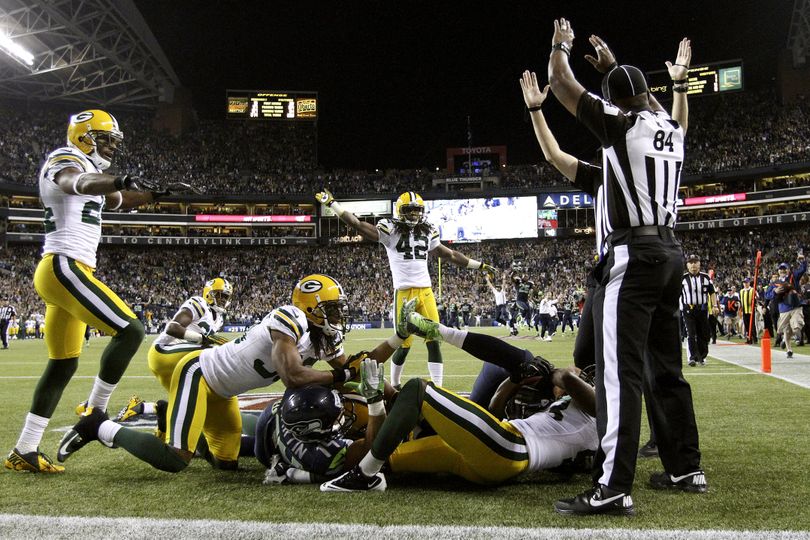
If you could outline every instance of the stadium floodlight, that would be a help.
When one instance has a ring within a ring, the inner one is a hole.
[[[22,46],[14,41],[9,36],[0,33],[0,49],[1,49],[15,59],[22,62],[28,66],[32,66],[34,62],[34,55]]]

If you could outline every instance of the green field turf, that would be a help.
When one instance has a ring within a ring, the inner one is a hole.
[[[242,458],[239,472],[212,471],[206,461],[196,460],[184,472],[174,475],[157,471],[121,450],[110,450],[94,442],[70,459],[63,475],[35,475],[3,471],[0,482],[0,513],[90,516],[176,518],[286,522],[366,523],[370,524],[501,525],[528,527],[611,527],[667,529],[810,530],[810,403],[810,390],[717,361],[703,368],[686,368],[692,386],[710,492],[704,495],[656,492],[646,487],[647,477],[661,466],[657,459],[639,461],[634,494],[638,515],[633,519],[600,517],[566,518],[554,514],[552,504],[557,498],[573,495],[587,488],[590,480],[582,475],[568,481],[548,473],[496,488],[482,488],[452,478],[390,477],[388,492],[367,494],[321,494],[316,486],[263,486],[264,469],[253,459]],[[14,446],[46,357],[43,341],[12,341],[10,350],[0,350],[0,451],[7,452]],[[69,385],[46,433],[42,449],[53,457],[63,429],[75,423],[74,405],[87,398],[106,339],[94,339],[82,356],[77,374]],[[133,393],[152,400],[162,397],[161,388],[147,370],[145,342],[113,396],[109,409],[114,414]],[[458,349],[444,344],[445,386],[458,391],[469,391],[481,364]],[[560,365],[569,364],[574,337],[556,335],[552,344],[526,339],[510,342],[543,355]],[[348,352],[371,348],[391,330],[352,331],[348,336]],[[406,376],[426,376],[426,349],[417,342],[405,368]],[[489,334],[504,335],[502,329],[486,329]],[[646,419],[641,437],[647,437]]]

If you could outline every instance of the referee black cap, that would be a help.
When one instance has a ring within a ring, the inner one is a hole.
[[[701,259],[700,258],[697,254],[692,254],[687,258],[687,262],[700,262]]]
[[[642,71],[633,66],[627,65],[620,65],[608,72],[604,77],[601,84],[603,97],[608,101],[614,101],[618,99],[628,98],[648,92],[648,88],[645,77]]]

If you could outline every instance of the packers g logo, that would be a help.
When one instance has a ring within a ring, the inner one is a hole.
[[[86,111],[80,113],[75,116],[74,117],[74,121],[77,123],[88,121],[94,117],[94,114],[90,111]]]
[[[301,291],[305,293],[314,293],[323,288],[323,284],[320,281],[312,279],[314,280],[308,280],[302,283],[300,286]]]

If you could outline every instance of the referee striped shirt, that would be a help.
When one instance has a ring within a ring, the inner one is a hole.
[[[708,274],[704,272],[699,272],[695,275],[685,271],[682,278],[681,299],[682,307],[685,309],[695,307],[707,307],[710,295],[715,294],[715,289],[711,280]]]
[[[16,311],[14,307],[9,305],[10,306],[0,307],[0,320],[7,320],[16,315]]]
[[[684,133],[682,127],[664,111],[623,112],[613,105],[592,94],[584,92],[578,103],[577,117],[599,139],[602,146],[602,191],[600,199],[595,201],[597,237],[604,239],[615,230],[643,226],[666,226],[674,229],[677,218],[677,197],[684,154]],[[602,255],[606,250],[601,246],[597,246]]]

